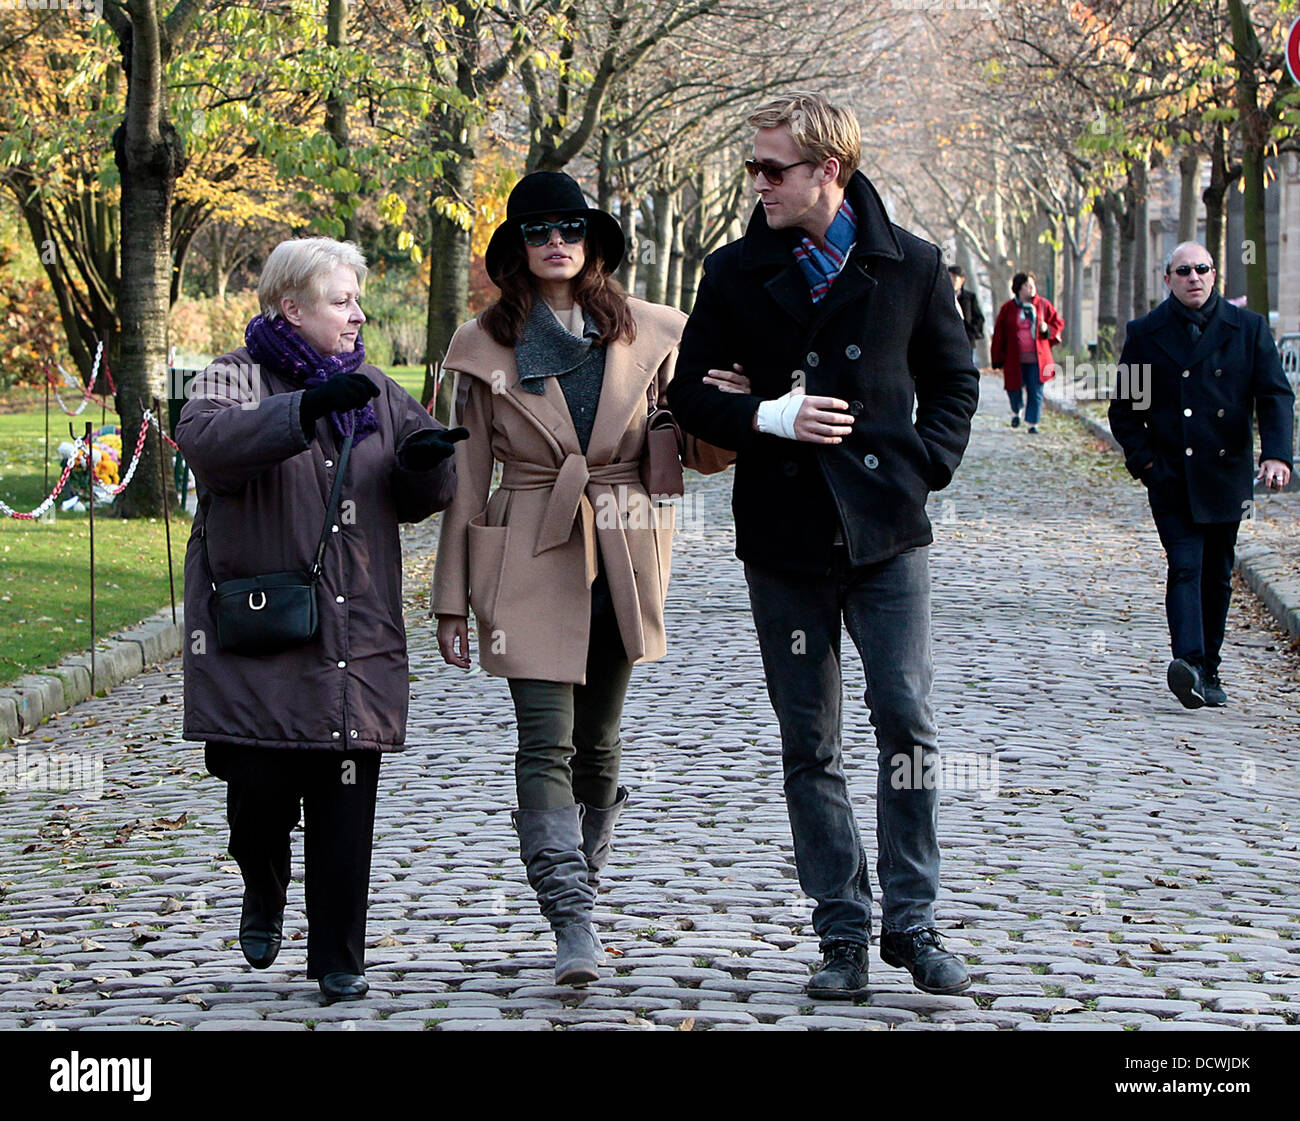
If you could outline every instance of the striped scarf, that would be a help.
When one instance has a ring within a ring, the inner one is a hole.
[[[825,235],[825,249],[818,248],[808,236],[803,236],[793,252],[810,286],[812,302],[817,303],[825,296],[846,262],[856,237],[856,217],[846,197]]]

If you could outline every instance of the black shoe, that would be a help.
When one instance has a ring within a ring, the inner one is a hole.
[[[251,966],[256,969],[265,969],[275,961],[281,946],[284,906],[282,902],[277,909],[267,906],[261,895],[246,887],[243,898],[239,940],[242,952]]]
[[[1035,425],[1029,425],[1027,430],[1029,434],[1038,434],[1038,427]]]
[[[914,930],[882,933],[880,940],[881,958],[888,964],[908,969],[917,988],[926,993],[944,995],[960,993],[970,986],[970,979],[963,963],[954,955],[944,950],[937,930],[933,928],[919,928]]]
[[[1010,426],[1014,428],[1019,427],[1021,422],[1020,416],[1018,414],[1014,414],[1011,419]]]
[[[1200,671],[1196,667],[1181,659],[1174,659],[1169,665],[1167,672],[1167,682],[1170,689],[1186,709],[1197,709],[1204,706],[1206,702]]]
[[[1217,672],[1204,675],[1202,689],[1205,705],[1209,707],[1224,707],[1227,702],[1227,695],[1221,685]]]
[[[339,1001],[347,1001],[358,1000],[364,997],[368,991],[368,984],[363,975],[343,972],[334,972],[324,975],[319,981],[319,987],[327,1005]]]
[[[829,944],[823,952],[823,963],[820,969],[811,977],[806,986],[807,994],[817,999],[852,1000],[867,993],[868,965],[868,947],[860,943],[840,941]]]

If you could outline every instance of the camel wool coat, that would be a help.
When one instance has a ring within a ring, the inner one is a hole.
[[[431,597],[431,615],[476,616],[480,665],[496,676],[584,684],[591,615],[591,588],[600,555],[628,661],[635,663],[658,659],[667,652],[662,610],[668,586],[675,507],[652,504],[638,474],[646,440],[647,392],[653,382],[659,402],[674,372],[678,342],[686,316],[674,309],[633,298],[629,301],[636,327],[636,340],[608,345],[601,393],[585,457],[557,378],[547,377],[544,396],[530,393],[520,387],[513,348],[498,345],[474,319],[462,325],[452,339],[443,368],[455,375],[455,422],[468,428],[471,436],[456,448],[457,491],[442,520]],[[725,469],[733,455],[689,440],[686,464],[704,473]],[[496,462],[503,464],[500,485],[489,497]]]

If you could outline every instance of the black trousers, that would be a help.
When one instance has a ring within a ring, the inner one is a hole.
[[[227,782],[227,813],[230,830],[229,852],[239,864],[246,888],[262,895],[269,905],[283,906],[290,877],[290,833],[305,812],[305,890],[308,925],[307,976],[314,979],[333,972],[363,973],[369,878],[380,753],[373,751],[339,752],[327,750],[268,749],[211,741],[204,752],[208,771]]]
[[[1239,522],[1196,523],[1186,502],[1154,490],[1148,496],[1157,530],[1167,555],[1166,611],[1173,657],[1185,661],[1212,677],[1217,675],[1231,596],[1231,581]]]

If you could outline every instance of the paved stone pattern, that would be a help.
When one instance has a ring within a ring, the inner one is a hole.
[[[780,784],[779,746],[731,537],[728,478],[700,483],[676,551],[669,611],[672,656],[636,672],[625,716],[625,779],[632,792],[596,916],[612,955],[600,981],[580,991],[551,985],[552,942],[527,888],[511,834],[513,719],[505,681],[442,666],[423,610],[435,528],[407,531],[413,688],[409,751],[384,763],[374,856],[367,1001],[325,1008],[306,976],[300,838],[281,958],[262,974],[247,969],[235,944],[241,881],[224,848],[224,786],[204,773],[200,746],[180,741],[180,664],[143,675],[39,729],[23,748],[103,753],[104,797],[25,792],[0,795],[0,1028],[210,1030],[819,1030],[1284,1029],[1300,1025],[1300,868],[1295,831],[1300,660],[1248,596],[1236,600],[1224,670],[1230,708],[1186,713],[1166,691],[1161,552],[1139,488],[1069,420],[1048,416],[1038,437],[1008,427],[999,383],[987,378],[971,450],[954,486],[932,500],[936,702],[945,752],[995,754],[998,780],[942,794],[943,883],[938,909],[949,947],[966,958],[976,983],[963,997],[926,997],[872,951],[871,996],[852,1004],[812,1003],[802,989],[818,949],[796,878]],[[873,849],[874,750],[857,657],[845,643],[847,769],[869,849]]]

